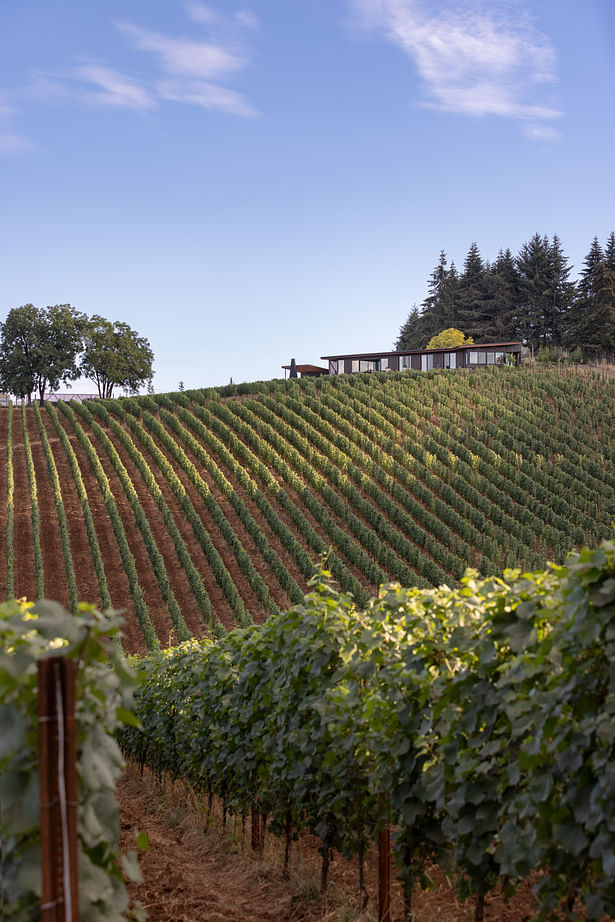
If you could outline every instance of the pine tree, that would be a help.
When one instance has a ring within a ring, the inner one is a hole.
[[[484,341],[489,337],[492,315],[493,292],[489,280],[488,270],[483,261],[476,243],[472,243],[470,247],[464,263],[464,270],[457,287],[457,313],[455,326],[463,330],[465,334],[473,337],[476,342]]]
[[[424,322],[418,308],[415,303],[407,319],[400,329],[399,335],[394,345],[395,351],[404,351],[408,350],[421,349],[426,339],[422,329]]]
[[[608,252],[602,250],[598,238],[594,237],[590,250],[584,261],[584,265],[578,287],[578,296],[571,317],[567,339],[570,348],[579,347],[591,358],[615,356],[615,269],[609,267],[613,258],[614,242],[611,235],[607,244]]]
[[[425,320],[424,326],[427,336],[421,348],[425,347],[426,341],[441,330],[453,325],[454,319],[454,291],[455,271],[453,266],[453,278],[447,268],[447,255],[443,249],[440,253],[439,261],[431,274],[428,284],[428,294],[422,304],[422,315]]]
[[[555,234],[549,247],[549,286],[545,294],[544,317],[544,329],[545,345],[561,346],[564,342],[570,311],[574,301],[575,285],[567,279],[571,271],[568,265],[568,258],[564,255],[559,238]]]
[[[607,243],[604,252],[604,258],[608,269],[615,272],[615,231],[612,231],[607,239]]]
[[[489,281],[492,291],[492,317],[489,337],[498,342],[510,341],[517,336],[519,293],[519,279],[513,256],[508,247],[504,253],[501,248],[496,260],[489,272]]]
[[[547,328],[545,316],[549,301],[550,247],[548,237],[536,233],[528,242],[523,245],[516,259],[516,264],[519,280],[518,336],[528,345],[538,349],[548,344]]]

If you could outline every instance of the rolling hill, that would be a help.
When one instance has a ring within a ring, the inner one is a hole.
[[[612,534],[615,517],[614,428],[615,380],[568,371],[495,368],[470,372],[388,373],[268,382],[153,396],[0,410],[0,582],[4,597],[55,598],[74,609],[79,599],[126,609],[125,648],[132,652],[264,618],[300,600],[321,554],[329,552],[328,564],[340,586],[363,604],[385,580],[421,587],[456,582],[469,565],[487,576],[509,567],[538,568],[582,544],[593,546]]]

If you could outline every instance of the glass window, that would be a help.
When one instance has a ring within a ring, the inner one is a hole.
[[[453,353],[443,353],[443,367],[449,369],[447,368],[452,368],[452,369],[456,368],[456,357],[457,359],[456,353],[452,352]]]
[[[379,370],[388,370],[390,366],[389,363],[389,358],[382,358],[379,363]]]
[[[427,355],[423,354],[421,356],[421,371],[427,371]]]
[[[495,353],[493,352],[487,352],[486,354],[486,358],[487,364],[495,364]]]
[[[351,365],[351,369],[352,373],[357,373],[359,370],[359,360],[352,360]]]
[[[502,352],[496,352],[495,355],[495,363],[498,364],[504,364],[505,360],[505,354]]]
[[[478,364],[487,364],[487,355],[486,351],[480,351],[477,353],[478,359]]]
[[[399,361],[399,366],[400,370],[407,369],[411,367],[411,355],[401,355]]]
[[[329,374],[332,375],[338,374],[338,361],[336,360],[329,360]]]
[[[472,349],[469,353],[469,364],[478,364],[478,352],[476,351],[472,351]]]

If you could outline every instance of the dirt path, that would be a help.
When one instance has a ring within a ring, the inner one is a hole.
[[[287,885],[260,876],[256,862],[247,862],[241,854],[234,853],[230,838],[223,848],[219,833],[204,834],[197,824],[194,813],[168,790],[162,799],[156,782],[143,783],[135,772],[128,772],[119,785],[121,812],[122,843],[124,848],[134,847],[134,829],[148,833],[149,849],[139,857],[144,883],[129,887],[132,896],[142,902],[148,912],[148,922],[239,922],[244,919],[266,922],[287,918],[290,900]]]
[[[377,915],[376,853],[371,851],[366,860],[366,883],[370,897],[367,908],[361,911],[357,882],[357,864],[335,856],[331,865],[327,907],[323,908],[319,893],[320,860],[317,840],[305,835],[292,849],[290,880],[282,875],[284,843],[269,834],[263,855],[258,857],[249,846],[249,829],[243,829],[240,820],[231,821],[223,831],[219,814],[214,811],[209,830],[205,831],[205,815],[194,797],[179,783],[165,782],[162,786],[148,771],[142,779],[135,767],[129,767],[118,784],[123,849],[134,848],[134,831],[147,832],[150,848],[139,857],[144,883],[129,885],[130,894],[147,908],[149,922],[320,922],[375,922]],[[473,922],[474,902],[459,903],[451,882],[436,868],[432,874],[436,886],[432,890],[416,892],[413,900],[414,922]],[[507,905],[499,894],[489,895],[485,908],[484,922],[527,922],[535,910],[529,886],[524,886]],[[402,919],[403,913],[400,885],[393,884],[392,919]]]

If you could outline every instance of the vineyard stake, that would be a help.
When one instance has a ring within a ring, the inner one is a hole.
[[[378,922],[391,922],[391,846],[390,825],[388,822],[384,829],[378,833]]]
[[[78,922],[77,783],[75,722],[74,717],[76,664],[60,656],[38,660],[40,810],[41,820],[41,863],[42,883],[41,922]]]
[[[252,804],[251,811],[251,846],[253,851],[260,851],[261,847],[261,841],[260,818],[257,807]]]

